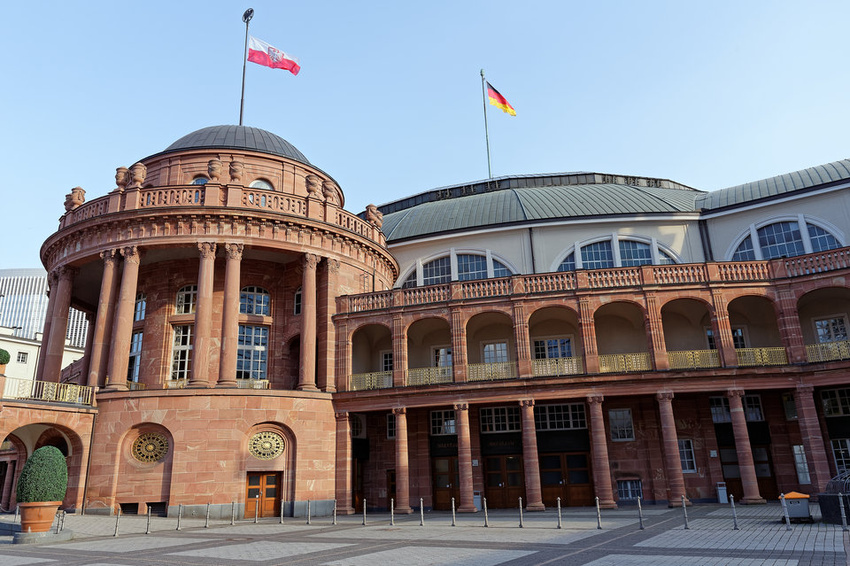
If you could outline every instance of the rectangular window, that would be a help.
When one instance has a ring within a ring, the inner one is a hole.
[[[189,378],[191,369],[193,337],[193,325],[181,325],[173,327],[174,336],[172,352],[172,358],[171,379],[185,379]]]
[[[267,360],[268,328],[263,326],[257,326],[239,325],[237,352],[237,362],[236,375],[237,379],[266,379],[267,373]]]
[[[512,406],[508,407],[496,407],[482,408],[479,413],[482,433],[496,433],[521,431],[520,416],[520,411],[518,406]]]
[[[142,350],[143,332],[134,332],[132,335],[129,354],[129,361],[128,366],[127,381],[134,382],[138,382],[141,356]]]
[[[837,416],[846,416],[850,415],[850,389],[835,389],[833,390],[825,390],[821,392],[822,404],[823,402],[824,415],[828,417]]]
[[[743,395],[742,402],[746,420],[749,422],[759,422],[764,420],[759,395]]]
[[[679,453],[682,470],[683,473],[696,473],[697,469],[693,447],[693,443],[691,439],[680,439],[678,442]]]
[[[746,344],[745,327],[732,327],[731,330],[733,345],[734,349],[742,349],[747,347]],[[717,347],[716,338],[712,329],[706,328],[705,330],[708,349],[715,350]]]
[[[614,267],[613,253],[610,240],[590,244],[581,248],[582,265],[584,269],[595,269],[610,268]]]
[[[493,342],[483,344],[483,363],[495,363],[506,362],[508,361],[507,348],[507,342]]]
[[[135,300],[134,313],[134,322],[138,322],[144,320],[145,316],[146,306],[146,295],[143,293],[138,293]]]
[[[26,364],[28,360],[28,353],[26,352],[17,352],[17,362],[19,363]]]
[[[448,346],[442,346],[440,347],[434,347],[432,351],[432,367],[452,367],[452,349]]]
[[[712,419],[714,423],[727,423],[731,422],[731,415],[728,398],[724,397],[709,397]]]
[[[846,319],[842,316],[836,317],[814,320],[815,329],[817,337],[819,343],[827,343],[847,340],[847,326]]]
[[[436,410],[430,412],[431,422],[431,435],[435,436],[452,435],[456,434],[455,410]]]
[[[386,439],[396,439],[396,416],[392,413],[388,413],[386,416],[386,422],[387,432]]]
[[[386,372],[393,371],[394,367],[393,362],[393,351],[384,351],[380,353],[381,357],[381,371]]]
[[[481,256],[466,254],[457,254],[458,274],[458,281],[464,281],[482,279],[487,278],[487,261],[485,256]]]
[[[635,439],[631,413],[631,409],[611,409],[609,412],[609,422],[612,441],[630,441]]]
[[[843,473],[850,470],[850,439],[835,439],[831,441],[836,467],[839,474]]]
[[[796,405],[794,395],[790,393],[786,393],[782,395],[783,410],[784,409],[786,420],[798,420]]]
[[[535,417],[536,430],[558,430],[587,429],[585,410],[584,404],[577,404],[547,405],[536,405],[534,409]]]
[[[195,311],[197,299],[197,285],[190,285],[182,288],[178,291],[176,305],[176,314],[193,314]]]
[[[641,480],[618,480],[617,483],[618,498],[621,500],[633,500],[642,499],[642,485]]]
[[[571,338],[548,338],[550,339],[534,340],[534,359],[542,359],[565,358],[572,357]]]
[[[798,481],[801,485],[806,485],[811,484],[811,481],[806,457],[804,447],[803,445],[792,445]]]

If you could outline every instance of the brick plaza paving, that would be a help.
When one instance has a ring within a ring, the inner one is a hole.
[[[176,518],[151,518],[151,534],[146,534],[147,518],[123,515],[119,523],[119,536],[114,537],[116,517],[67,515],[64,530],[74,532],[69,542],[47,542],[36,545],[12,544],[12,533],[20,530],[12,515],[0,515],[0,566],[59,565],[122,566],[172,565],[212,566],[223,565],[277,565],[378,566],[389,564],[404,566],[456,565],[467,566],[507,565],[690,566],[728,565],[761,566],[847,565],[848,537],[840,525],[821,523],[816,503],[811,506],[814,524],[793,524],[788,532],[779,505],[737,506],[739,530],[734,530],[730,506],[696,505],[688,509],[689,529],[685,529],[682,509],[644,508],[644,530],[640,530],[636,506],[602,511],[602,529],[598,529],[595,508],[564,509],[561,529],[557,528],[557,512],[525,513],[520,529],[518,511],[491,511],[486,529],[483,513],[457,515],[457,526],[451,526],[451,513],[426,512],[421,526],[419,514],[396,516],[394,525],[389,524],[389,514],[370,514],[364,527],[362,515],[339,517],[335,526],[329,517],[313,518],[309,526],[304,518],[269,519],[238,521],[232,527],[229,521],[210,521],[208,528],[203,518],[183,518],[179,532]]]

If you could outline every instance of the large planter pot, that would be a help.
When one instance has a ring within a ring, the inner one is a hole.
[[[62,501],[55,501],[51,502],[38,502],[18,503],[21,517],[21,529],[23,533],[32,532],[45,532],[49,531],[52,525],[57,509],[61,505]]]

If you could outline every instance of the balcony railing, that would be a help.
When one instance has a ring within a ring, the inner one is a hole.
[[[441,383],[451,383],[453,380],[452,366],[446,366],[442,367],[410,368],[407,372],[407,385],[410,386],[440,384]]]
[[[393,371],[383,371],[381,372],[375,372],[356,374],[352,374],[350,377],[349,390],[354,391],[389,388],[393,387]]]
[[[718,350],[690,350],[688,351],[668,351],[669,368],[674,369],[691,369],[716,368],[721,366],[719,354]]]
[[[145,384],[132,381],[127,381],[126,384],[128,390],[133,391],[138,391],[147,389]]]
[[[784,347],[769,347],[765,348],[740,348],[736,349],[738,365],[743,367],[752,366],[761,366],[784,365],[788,365],[788,360],[786,351]]]
[[[268,379],[237,379],[237,387],[241,389],[253,389],[264,390],[270,388],[270,383]]]
[[[13,399],[67,403],[90,406],[92,402],[92,387],[66,383],[60,383],[11,378],[7,377],[3,394],[4,399]]]
[[[181,379],[170,379],[165,381],[164,386],[165,389],[182,389],[186,387],[188,383],[188,378],[183,378]]]
[[[537,359],[532,360],[532,372],[535,377],[542,376],[575,375],[584,373],[583,366],[581,357],[567,357],[563,358]]]
[[[839,360],[850,359],[850,341],[838,341],[834,342],[806,345],[807,359],[808,362],[821,362]]]
[[[636,353],[598,355],[599,369],[599,373],[612,373],[627,372],[648,371],[652,370],[651,358],[649,352],[640,352]]]
[[[472,364],[468,364],[468,381],[488,381],[510,379],[517,377],[517,367],[515,362],[494,362],[496,363]]]

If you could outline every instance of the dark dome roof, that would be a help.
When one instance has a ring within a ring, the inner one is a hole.
[[[253,127],[229,125],[223,125],[203,128],[188,134],[177,140],[165,149],[162,154],[193,149],[218,149],[254,151],[289,158],[304,164],[311,165],[307,158],[294,146],[282,138],[268,131]]]

